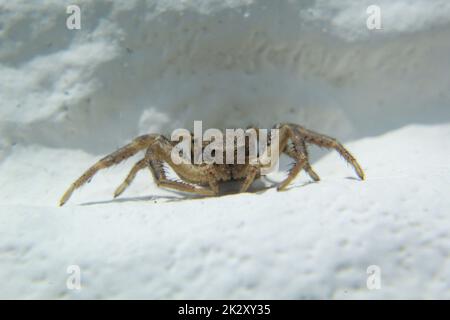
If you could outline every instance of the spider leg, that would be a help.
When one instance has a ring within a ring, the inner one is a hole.
[[[154,142],[160,135],[151,134],[153,135],[144,135],[136,138],[129,144],[123,147],[103,158],[96,163],[92,166],[86,171],[74,182],[71,185],[64,194],[60,200],[59,206],[64,205],[69,199],[73,192],[80,187],[90,180],[99,170],[110,167],[132,156],[141,150],[146,148]]]
[[[186,183],[169,179],[167,177],[165,172],[161,161],[153,160],[150,163],[150,169],[152,173],[156,183],[158,187],[161,187],[173,189],[184,192],[195,193],[195,194],[211,196],[218,194],[218,187],[217,183],[210,183],[210,189],[202,187],[196,187],[193,185]]]
[[[166,179],[164,180],[165,179],[157,181],[157,185],[160,187],[168,188],[177,190],[179,191],[192,193],[202,195],[209,196],[213,196],[217,194],[211,189],[200,187],[196,187],[192,185],[183,182]]]
[[[252,184],[256,177],[257,171],[258,173],[258,169],[256,166],[252,166],[249,170],[249,172],[246,178],[242,184],[240,189],[240,193],[246,192],[251,184]]]
[[[128,186],[129,186],[136,176],[137,173],[141,170],[147,167],[149,167],[150,171],[152,174],[155,180],[156,180],[156,178],[154,174],[154,170],[151,169],[150,164],[150,156],[151,148],[148,148],[145,157],[135,164],[130,171],[128,175],[119,187],[115,190],[114,194],[114,198],[118,197],[119,195],[123,193]],[[163,170],[162,166],[160,170]]]
[[[129,186],[136,176],[137,172],[147,167],[148,165],[148,158],[143,158],[145,159],[142,159],[133,166],[125,180],[122,183],[115,191],[114,194],[114,198],[118,197],[121,194],[125,191],[125,189]]]
[[[295,165],[290,169],[287,178],[281,182],[277,189],[280,191],[285,189],[305,166],[308,160],[306,155],[302,151],[301,153],[302,140],[294,131],[290,126],[283,125],[279,127],[280,133],[279,146],[279,150],[285,151],[287,147],[288,142],[290,139],[296,148],[296,152],[292,152],[292,156],[296,161]]]
[[[304,169],[308,174],[315,182],[320,181],[320,177],[318,175],[312,168],[309,161],[309,155],[306,144],[304,140],[301,140],[301,145],[292,147],[286,146],[286,148],[283,153],[285,153],[292,158],[296,159],[297,156],[296,151],[296,147],[300,148],[300,152],[304,154],[306,158]]]
[[[304,167],[307,161],[305,155],[301,153],[299,153],[296,159],[296,163],[295,164],[290,170],[287,178],[283,181],[281,183],[277,188],[278,191],[284,190],[292,181]]]
[[[335,139],[331,137],[321,134],[315,132],[304,128],[298,125],[290,124],[283,125],[290,127],[307,142],[317,145],[321,147],[330,148],[336,150],[346,161],[352,165],[356,173],[361,180],[365,180],[365,175],[361,167],[357,161],[347,149],[339,142]]]
[[[219,192],[218,182],[213,179],[208,179],[207,183],[209,188],[199,186],[197,187],[191,184],[167,178],[162,162],[166,162],[177,174],[181,167],[191,169],[197,168],[193,165],[182,164],[179,167],[172,162],[170,153],[171,149],[171,145],[167,141],[161,140],[149,148],[148,152],[150,161],[149,162],[149,167],[157,185],[159,187],[174,189],[180,191],[209,196],[217,195]]]
[[[210,184],[211,190],[204,188],[198,188],[190,184],[178,181],[168,179],[162,161],[153,159],[157,157],[152,156],[152,151],[157,151],[149,148],[144,159],[135,164],[124,181],[116,190],[113,197],[119,196],[131,183],[134,179],[137,173],[141,170],[147,167],[149,168],[156,183],[160,187],[164,187],[186,192],[195,193],[203,195],[211,195],[218,194],[218,184]]]

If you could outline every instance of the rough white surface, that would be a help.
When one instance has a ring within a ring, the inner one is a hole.
[[[65,29],[65,1],[4,1],[0,1],[0,272],[1,298],[450,298],[450,198],[446,195],[450,181],[450,40],[450,11],[448,1],[378,1],[385,15],[382,31],[370,32],[365,27],[365,11],[369,1],[204,1],[78,1],[82,11],[82,30],[73,31]],[[364,183],[351,178],[353,173],[336,154],[314,154],[314,166],[323,180],[310,185],[302,175],[288,191],[279,193],[272,189],[250,194],[231,195],[199,200],[156,188],[148,172],[143,172],[121,198],[112,202],[112,192],[138,157],[97,175],[89,185],[76,192],[65,208],[55,206],[62,192],[88,166],[141,132],[168,132],[179,127],[191,128],[194,120],[204,120],[204,127],[239,127],[250,123],[265,126],[288,120],[340,138],[358,158],[368,177]],[[80,265],[83,290],[72,291],[66,288],[68,265]],[[366,268],[372,264],[381,267],[381,290],[366,289]]]

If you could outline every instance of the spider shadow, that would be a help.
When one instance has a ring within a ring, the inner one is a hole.
[[[171,196],[168,195],[164,196],[160,196],[154,195],[150,196],[132,197],[117,198],[108,200],[94,201],[81,203],[80,205],[83,206],[99,205],[106,204],[120,203],[137,202],[149,202],[153,201],[164,200],[164,202],[175,202],[189,200],[208,198],[207,196],[195,195],[191,195],[183,193],[173,192],[180,195],[183,197]]]
[[[320,181],[309,180],[296,184],[294,184],[294,182],[291,184],[285,189],[283,190],[285,191],[301,187],[304,187],[312,184],[316,184],[320,182]],[[266,181],[271,184],[268,186],[266,186],[262,189],[265,190],[275,188],[280,184],[280,181],[272,179],[272,178],[266,176],[264,179]]]
[[[198,195],[187,193],[179,192],[175,190],[166,190],[179,196],[163,195],[157,195],[134,197],[130,197],[116,198],[108,200],[86,202],[79,204],[82,206],[86,206],[108,204],[118,203],[139,202],[147,202],[163,200],[164,203],[177,202],[192,200],[198,200],[211,198],[215,198],[239,194],[237,187],[240,185],[235,182],[225,182],[222,186],[222,190],[218,196],[211,197],[211,196]],[[250,187],[248,191],[249,193],[260,194],[269,189],[273,188],[273,185],[267,186],[260,182],[261,183],[256,183]]]
[[[115,199],[96,201],[86,202],[79,204],[82,206],[86,206],[117,203],[140,202],[148,202],[162,200],[166,203],[193,200],[197,200],[235,195],[239,194],[239,189],[240,183],[236,182],[226,182],[222,184],[222,189],[219,195],[214,197],[208,196],[185,193],[174,190],[166,190],[179,196],[163,195],[156,195],[135,197],[113,198]],[[259,179],[257,180],[251,185],[246,193],[260,195],[266,192],[267,190],[275,188],[280,182],[266,177],[264,179],[268,184]],[[293,185],[290,187],[285,189],[285,191],[317,183],[314,181],[308,181],[298,185]],[[347,177],[347,179],[358,180],[355,178],[351,177]]]

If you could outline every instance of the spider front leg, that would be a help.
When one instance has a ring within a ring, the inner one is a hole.
[[[259,169],[257,166],[251,166],[249,170],[247,175],[244,181],[241,186],[240,191],[240,193],[242,193],[246,192],[255,179]]]
[[[105,157],[100,160],[92,166],[86,171],[73,183],[71,185],[61,198],[59,204],[61,206],[65,204],[69,199],[74,191],[92,179],[92,178],[99,170],[107,168],[117,164],[130,157],[134,155],[141,150],[145,149],[154,142],[156,138],[161,135],[150,134],[152,135],[144,135],[136,138],[129,144],[125,146]]]
[[[285,189],[306,165],[309,164],[307,156],[300,150],[303,150],[304,143],[291,127],[287,126],[280,126],[279,129],[279,143],[278,147],[281,151],[285,152],[287,148],[289,140],[291,140],[294,146],[294,151],[290,152],[290,156],[295,159],[296,162],[294,166],[289,170],[287,178],[281,182],[277,189],[280,191]],[[309,168],[313,175],[314,176],[318,177],[309,165]]]
[[[159,187],[163,187],[177,190],[179,191],[193,193],[201,195],[210,196],[217,195],[219,192],[219,187],[217,182],[213,177],[206,175],[207,169],[191,164],[176,164],[172,161],[171,154],[173,146],[168,140],[163,140],[161,139],[148,150],[150,163],[149,161],[151,171],[156,183]],[[172,180],[167,177],[162,164],[164,162],[166,163],[183,179],[189,178],[186,180],[203,185],[208,185],[209,187],[198,186],[188,183]]]
[[[285,189],[305,166],[307,160],[304,154],[299,153],[297,159],[296,157],[296,162],[294,166],[289,170],[288,177],[283,181],[281,183],[276,189],[280,191]]]
[[[320,177],[318,175],[312,168],[309,161],[309,155],[306,144],[304,140],[301,140],[301,151],[306,157],[305,169],[311,178],[315,181],[320,181]]]
[[[114,198],[118,197],[120,195],[124,192],[126,188],[128,188],[136,176],[139,171],[147,167],[149,167],[150,170],[152,174],[156,181],[154,170],[150,165],[151,159],[151,152],[152,148],[150,147],[149,147],[146,152],[146,156],[134,165],[125,179],[119,187],[115,190],[114,194]],[[162,166],[161,165],[161,170],[163,170]]]
[[[210,189],[203,187],[196,187],[190,184],[178,181],[168,179],[162,167],[163,166],[155,165],[152,161],[150,167],[154,177],[155,177],[155,181],[158,187],[168,188],[173,189],[179,191],[192,193],[201,195],[210,196],[217,195],[219,190],[218,189],[218,184],[214,181],[210,181],[209,184]]]
[[[136,176],[137,172],[147,167],[149,162],[148,158],[144,158],[135,164],[129,173],[126,178],[119,187],[115,190],[114,194],[114,198],[118,197],[121,194],[125,191],[125,189],[129,186]]]
[[[315,172],[310,164],[309,159],[309,154],[305,143],[304,140],[301,140],[301,144],[299,146],[295,146],[291,148],[287,145],[285,150],[284,151],[288,156],[294,159],[298,157],[297,153],[299,152],[304,154],[306,158],[306,163],[305,161],[304,169],[308,174],[315,182],[320,181],[320,178],[316,172]],[[299,149],[299,151],[296,150]]]
[[[126,178],[116,190],[114,194],[114,198],[118,197],[129,186],[136,176],[139,171],[147,167],[149,168],[154,180],[158,187],[162,187],[174,189],[180,191],[199,194],[202,195],[215,195],[219,192],[217,183],[214,181],[209,182],[210,189],[200,187],[196,187],[190,184],[168,179],[163,166],[163,161],[158,159],[164,159],[163,153],[164,155],[172,146],[166,141],[160,140],[158,145],[148,148],[145,158],[136,163],[130,171]]]
[[[177,181],[166,179],[161,180],[157,181],[157,186],[172,189],[179,191],[191,193],[200,195],[209,196],[213,196],[218,194],[212,189],[212,185],[210,185],[210,189],[202,187],[196,187],[192,185],[185,183]]]
[[[352,165],[356,173],[361,180],[365,180],[365,175],[361,167],[357,161],[349,151],[339,142],[335,139],[325,135],[317,133],[313,131],[309,130],[297,125],[287,125],[294,128],[295,132],[299,134],[307,142],[312,143],[321,147],[330,148],[336,150],[346,161]]]

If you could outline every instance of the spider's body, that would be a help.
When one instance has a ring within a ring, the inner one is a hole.
[[[134,155],[141,150],[146,150],[145,157],[135,164],[124,181],[116,190],[114,196],[120,195],[129,185],[135,177],[137,172],[145,168],[149,168],[158,186],[209,196],[219,195],[219,183],[226,181],[242,181],[240,192],[245,192],[254,180],[264,174],[262,169],[267,167],[267,164],[249,161],[250,157],[250,150],[248,145],[244,143],[244,151],[245,159],[244,163],[236,161],[239,145],[228,150],[224,147],[224,160],[227,152],[233,152],[235,161],[230,164],[213,162],[189,163],[176,163],[172,158],[172,152],[177,143],[168,139],[162,135],[156,134],[148,134],[136,138],[129,144],[103,158],[91,167],[79,178],[72,184],[60,200],[60,205],[64,205],[70,197],[74,190],[80,187],[87,182],[100,170],[114,165]],[[279,139],[268,139],[268,145],[277,148],[279,154],[284,153],[295,160],[294,166],[290,170],[286,179],[280,183],[277,190],[283,190],[297,175],[301,170],[305,170],[313,180],[318,181],[319,177],[313,170],[309,162],[307,144],[314,144],[322,147],[335,149],[348,162],[352,165],[360,178],[364,180],[364,173],[354,157],[336,140],[330,137],[317,133],[295,124],[284,123],[274,127],[279,130]],[[170,166],[183,181],[176,181],[168,178],[165,171],[164,164]]]

